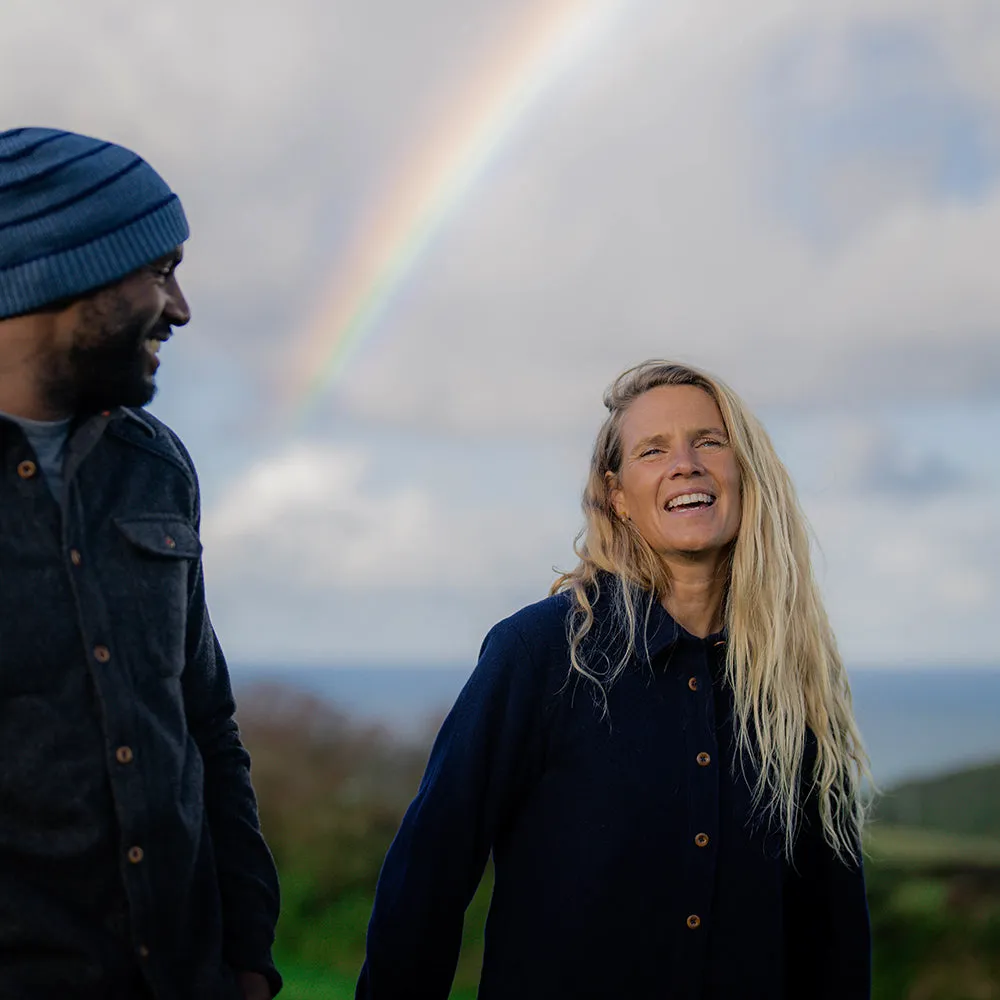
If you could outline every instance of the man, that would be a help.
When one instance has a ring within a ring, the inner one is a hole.
[[[27,128],[0,133],[0,961],[0,996],[7,1000],[134,1000],[265,1000],[282,986],[270,953],[279,907],[274,864],[260,832],[247,755],[240,741],[228,671],[206,609],[200,554],[198,483],[189,455],[173,432],[141,408],[154,397],[159,347],[191,316],[175,275],[189,231],[179,200],[145,161],[120,146],[61,131]]]

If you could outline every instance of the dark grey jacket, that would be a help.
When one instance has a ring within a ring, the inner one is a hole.
[[[122,409],[78,422],[67,444],[61,505],[55,502],[21,428],[0,418],[0,957],[0,994],[5,1000],[129,996],[138,984],[161,1000],[204,1000],[239,996],[233,970],[260,970],[280,989],[270,952],[278,910],[278,886],[274,864],[260,832],[247,752],[241,744],[228,672],[207,612],[200,556],[198,482],[189,456],[173,432],[146,412]]]

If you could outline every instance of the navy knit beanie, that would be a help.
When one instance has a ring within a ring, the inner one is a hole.
[[[179,199],[143,159],[121,146],[72,133],[48,129],[26,128],[0,132],[0,319],[23,314],[106,285],[169,253],[188,238],[189,228]]]

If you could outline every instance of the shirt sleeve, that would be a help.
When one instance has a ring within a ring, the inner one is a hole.
[[[795,849],[795,864],[786,871],[784,902],[786,996],[791,1000],[808,997],[812,1000],[871,1000],[871,929],[867,903],[861,845],[855,845],[853,857],[839,858],[824,838],[816,794],[811,788],[804,798],[802,819]],[[810,738],[806,763],[815,755],[814,739]],[[811,773],[811,767],[804,767],[804,773]]]
[[[366,958],[356,990],[357,1000],[393,1000],[418,994],[427,1000],[446,1000],[453,980],[460,947],[465,911],[480,881],[497,831],[508,817],[540,763],[540,723],[544,683],[518,630],[508,622],[496,626],[485,639],[477,666],[439,731],[418,791],[389,850],[381,872],[367,938]]]
[[[250,781],[250,757],[242,743],[235,717],[236,708],[227,665],[208,613],[201,562],[193,566],[189,594],[186,658],[183,680],[184,702],[189,730],[199,749],[204,763],[204,802],[212,839],[223,914],[223,955],[232,970],[260,972],[267,978],[273,996],[281,989],[282,980],[274,965],[271,953],[279,910],[279,886],[275,865],[260,829],[256,798]]]

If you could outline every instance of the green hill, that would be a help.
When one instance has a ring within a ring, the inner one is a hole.
[[[903,783],[889,790],[877,800],[873,812],[874,825],[904,827],[984,838],[1000,838],[1000,761],[949,773],[933,778]]]

